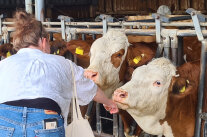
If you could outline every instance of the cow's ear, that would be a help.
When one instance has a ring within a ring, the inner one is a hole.
[[[189,91],[190,93],[190,88],[192,88],[192,85],[191,85],[189,80],[185,78],[181,77],[173,77],[171,82],[170,89],[172,94],[177,95],[185,95],[190,94]]]

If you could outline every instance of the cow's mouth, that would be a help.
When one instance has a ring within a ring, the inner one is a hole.
[[[117,104],[118,108],[125,110],[130,107],[129,106],[129,105],[125,103],[114,100],[113,101]]]

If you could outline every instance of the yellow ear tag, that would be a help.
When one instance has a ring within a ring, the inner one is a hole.
[[[75,53],[81,55],[83,55],[84,50],[80,47],[77,47]]]
[[[11,53],[9,52],[7,52],[6,57],[12,56],[11,55]]]
[[[59,48],[57,51],[57,54],[59,54]]]
[[[56,55],[56,52],[52,53],[55,55]]]
[[[187,80],[186,81],[189,85],[189,80]]]
[[[180,93],[184,93],[186,89],[186,87],[184,85],[183,87],[180,91]]]
[[[136,65],[137,64],[140,62],[141,58],[141,56],[138,56],[134,58],[133,61]]]

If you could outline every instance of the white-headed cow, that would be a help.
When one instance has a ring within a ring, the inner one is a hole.
[[[168,137],[193,137],[194,135],[196,110],[200,68],[200,61],[186,63],[176,69],[176,68],[168,59],[164,58],[159,58],[152,61],[148,64],[138,68],[133,72],[131,81],[119,88],[114,92],[113,100],[118,103],[119,108],[126,110],[135,120],[142,129],[146,132],[150,134],[157,135]],[[206,94],[205,96],[204,111],[206,111]],[[205,84],[205,92],[207,92],[207,84]]]

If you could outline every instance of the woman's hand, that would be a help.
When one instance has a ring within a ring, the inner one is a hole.
[[[103,103],[104,108],[108,111],[110,112],[110,114],[118,113],[119,110],[118,109],[117,105],[111,100],[106,104],[108,105],[104,104]]]

